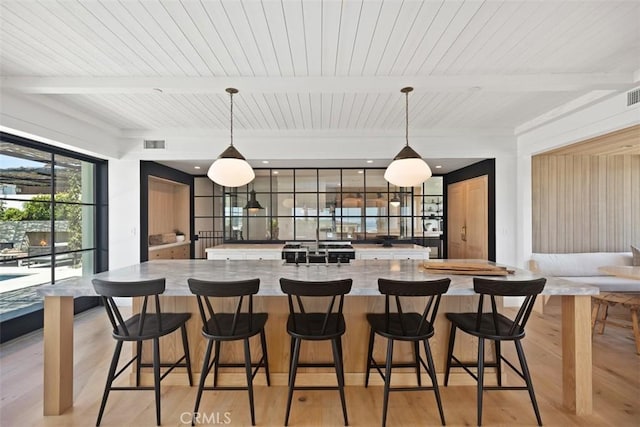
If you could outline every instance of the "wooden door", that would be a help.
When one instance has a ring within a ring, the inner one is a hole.
[[[488,175],[478,177],[448,185],[448,221],[447,234],[448,250],[447,257],[451,259],[488,259]]]
[[[464,240],[465,214],[466,209],[465,196],[465,181],[448,185],[448,190],[447,195],[448,199],[447,206],[447,240],[448,246],[447,253],[447,257],[451,259],[461,259],[465,258],[464,249]]]

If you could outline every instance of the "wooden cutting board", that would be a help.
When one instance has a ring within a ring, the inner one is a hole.
[[[505,267],[492,265],[485,263],[459,262],[427,262],[424,263],[424,267],[427,272],[438,274],[449,274],[472,275],[487,275],[504,276],[508,274],[513,274],[515,270],[509,270]]]

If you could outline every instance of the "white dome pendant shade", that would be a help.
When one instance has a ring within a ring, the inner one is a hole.
[[[209,168],[207,175],[210,179],[221,186],[230,187],[237,187],[245,185],[252,181],[255,177],[255,173],[250,165],[242,155],[233,145],[233,95],[239,92],[234,88],[227,88],[226,90],[230,95],[230,146],[225,149]]]
[[[402,149],[395,157],[391,164],[387,168],[384,174],[385,180],[394,185],[400,187],[414,187],[420,185],[432,176],[432,171],[428,165],[415,150],[410,147],[408,141],[408,93],[414,89],[410,87],[406,87],[400,90],[406,96],[406,116],[405,120],[406,128],[406,145]]]

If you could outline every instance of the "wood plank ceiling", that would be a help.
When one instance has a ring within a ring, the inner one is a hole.
[[[411,97],[410,117],[412,129],[513,129],[554,108],[593,91],[619,91],[634,87],[633,72],[640,69],[640,2],[630,1],[330,1],[248,1],[133,1],[29,1],[3,0],[0,4],[0,71],[3,87],[30,94],[48,104],[69,106],[118,129],[228,129],[228,100],[224,87],[238,86],[236,126],[242,130],[350,131],[404,129],[404,100],[399,91],[402,86],[412,85],[417,89]]]

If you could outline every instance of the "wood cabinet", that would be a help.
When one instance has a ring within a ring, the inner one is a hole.
[[[448,203],[447,210],[448,214],[447,237],[448,249],[447,258],[452,259],[488,259],[488,175],[458,182],[448,185]]]
[[[185,243],[166,245],[161,245],[157,247],[151,247],[149,250],[149,260],[166,259],[190,259],[190,242],[183,242]]]

